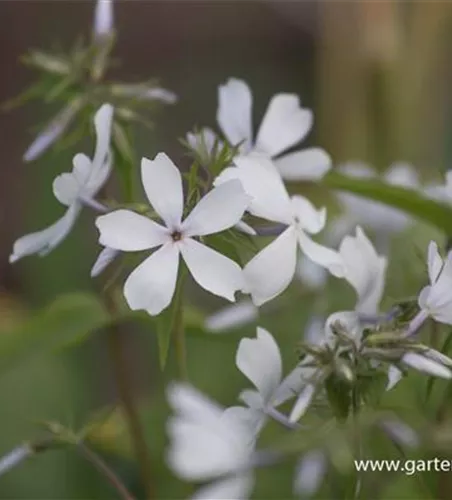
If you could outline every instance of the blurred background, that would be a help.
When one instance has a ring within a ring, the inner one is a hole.
[[[180,166],[188,163],[178,139],[196,126],[216,126],[217,87],[232,76],[246,80],[254,92],[254,125],[259,123],[270,97],[279,91],[299,94],[303,105],[314,110],[316,124],[305,145],[322,145],[331,155],[335,164],[353,160],[365,161],[383,172],[394,160],[412,162],[423,181],[440,181],[452,160],[452,2],[374,1],[162,1],[120,0],[115,2],[115,21],[118,37],[116,55],[121,64],[115,72],[123,81],[143,80],[152,75],[180,97],[176,106],[167,106],[155,116],[155,130],[138,132],[137,155],[151,157],[163,150]],[[84,214],[71,236],[46,258],[29,257],[12,266],[7,263],[13,242],[22,235],[45,227],[58,216],[60,208],[50,189],[54,175],[70,169],[72,155],[82,149],[46,154],[37,161],[26,165],[21,158],[39,128],[55,111],[47,105],[37,103],[0,115],[1,180],[0,185],[0,332],[6,333],[60,295],[73,290],[88,291],[95,288],[88,274],[98,250],[97,235],[90,214]],[[98,331],[83,342],[49,355],[35,357],[0,377],[0,456],[21,442],[40,436],[40,422],[52,420],[78,430],[97,410],[114,405],[116,397],[104,341],[108,331]],[[91,35],[94,1],[4,0],[0,2],[0,102],[11,98],[30,84],[36,75],[18,61],[29,48],[71,47],[79,35]],[[142,412],[152,455],[156,498],[184,498],[192,489],[174,478],[164,464],[166,406],[163,387],[175,375],[171,360],[163,375],[159,369],[155,333],[132,323],[121,326],[129,369],[138,397],[143,397]],[[61,450],[39,455],[0,479],[0,498],[72,499],[116,497],[108,484],[72,450]],[[239,338],[254,335],[254,327],[250,326],[230,334],[188,338],[190,381],[225,405],[233,405],[246,382],[233,363]],[[325,291],[312,292],[298,282],[288,292],[289,308],[268,313],[262,321],[279,341],[287,370],[297,361],[295,349],[313,310],[322,314],[353,307],[354,297],[345,284],[333,281]],[[425,244],[435,231],[418,223],[392,241],[386,302],[410,295],[423,283]],[[118,415],[96,437],[93,445],[119,473],[135,493],[140,496],[139,483]],[[259,473],[255,498],[291,498],[293,465]],[[415,477],[392,477],[385,498],[433,498],[422,492]],[[387,400],[434,417],[428,408],[420,408],[415,376],[410,384]],[[432,477],[436,498],[452,498],[452,485],[448,479]],[[210,312],[224,305],[196,289],[192,301]],[[316,204],[330,203],[331,195],[319,188],[299,186]],[[319,498],[332,498],[327,490],[319,492]]]

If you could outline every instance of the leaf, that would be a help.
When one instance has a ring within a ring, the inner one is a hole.
[[[73,293],[59,298],[47,307],[11,330],[0,332],[0,376],[34,357],[79,341],[94,331],[106,326],[112,320],[99,300],[94,295],[78,293]]]
[[[353,178],[334,172],[330,172],[322,181],[327,187],[348,192],[383,203],[402,210],[417,218],[433,225],[444,231],[448,234],[452,234],[452,208],[444,204],[425,197],[416,191],[401,187],[387,184],[376,179],[359,179]]]
[[[335,415],[338,420],[345,420],[349,413],[351,405],[351,392],[350,385],[333,374],[332,374],[325,380],[325,387],[328,399],[329,402]]]

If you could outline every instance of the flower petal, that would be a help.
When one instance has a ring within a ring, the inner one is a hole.
[[[113,9],[112,0],[97,0],[95,9],[94,22],[94,33],[96,37],[102,37],[107,35],[111,33],[113,29]]]
[[[252,474],[249,473],[245,474],[241,474],[231,477],[215,481],[207,485],[202,487],[192,496],[192,500],[225,500],[229,499],[240,500],[244,500],[250,497],[254,484],[254,479]]]
[[[92,161],[93,169],[99,168],[106,162],[110,152],[110,146],[112,126],[114,107],[110,104],[106,103],[101,106],[94,116],[94,121],[96,136],[96,146]]]
[[[217,121],[221,129],[231,145],[235,146],[242,142],[241,150],[247,152],[251,149],[252,137],[252,95],[249,87],[244,81],[234,78],[230,78],[225,85],[221,85],[218,90],[218,98]]]
[[[168,242],[171,238],[167,229],[144,216],[128,210],[120,209],[105,215],[97,217],[95,223],[100,233],[99,243],[104,246],[123,251],[139,251],[153,248]]]
[[[118,250],[105,247],[99,254],[91,270],[90,275],[92,277],[96,277],[101,274],[110,263],[118,256],[120,252]]]
[[[257,254],[244,268],[244,274],[246,285],[246,291],[251,294],[254,303],[259,306],[281,294],[288,286],[292,280],[294,275],[296,266],[297,242],[295,231],[293,227],[289,227],[269,245]]]
[[[436,242],[430,241],[428,249],[428,271],[430,283],[433,284],[436,282],[440,274],[441,270],[443,266],[443,260],[440,255],[438,250],[438,246]]]
[[[320,181],[332,167],[332,161],[330,156],[323,149],[317,148],[309,148],[307,149],[287,154],[274,160],[275,164],[283,179],[287,181]]]
[[[235,301],[235,292],[242,289],[244,285],[242,271],[239,265],[232,260],[218,252],[190,238],[183,239],[179,246],[184,260],[195,281],[204,289],[214,294],[225,298],[233,302]]]
[[[410,367],[423,373],[430,375],[448,379],[452,379],[452,371],[448,368],[442,364],[426,357],[421,354],[414,352],[408,352],[401,358],[401,362]]]
[[[132,310],[145,310],[151,315],[157,315],[170,304],[175,291],[179,262],[179,251],[176,245],[171,242],[166,244],[157,250],[134,270],[127,279],[124,286],[124,295],[129,305]]]
[[[239,222],[250,202],[250,198],[246,193],[240,181],[238,180],[231,180],[214,188],[201,199],[188,216],[182,223],[181,229],[186,236],[201,236],[216,233],[230,228]]]
[[[219,185],[232,179],[239,179],[241,182],[247,194],[251,196],[251,202],[248,208],[249,212],[256,216],[273,221],[289,224],[291,220],[292,213],[289,196],[281,178],[273,163],[267,158],[261,155],[253,153],[249,155],[235,158],[234,163],[238,166],[225,169],[215,180],[214,184]]]
[[[307,384],[300,394],[293,408],[289,417],[289,421],[292,423],[296,422],[304,415],[312,401],[315,395],[316,389],[315,385],[311,384]]]
[[[55,223],[44,230],[26,235],[18,239],[13,246],[13,251],[9,258],[9,262],[13,263],[25,256],[36,254],[42,256],[46,255],[62,242],[70,232],[80,212],[81,208],[79,204],[73,204],[68,209],[63,216]]]
[[[275,391],[272,399],[272,403],[274,406],[278,406],[298,395],[301,391],[308,383],[312,378],[315,372],[315,368],[309,366],[299,365],[289,373],[284,379],[280,385]]]
[[[320,487],[326,473],[328,464],[324,452],[318,449],[314,449],[304,454],[298,463],[296,469],[294,484],[294,492],[302,498],[307,498],[313,495]]]
[[[326,284],[328,277],[328,272],[324,267],[320,266],[312,261],[308,258],[303,255],[298,259],[296,273],[297,278],[307,287],[314,290],[320,290],[324,288]]]
[[[298,241],[302,251],[306,256],[314,262],[328,269],[330,273],[337,277],[344,277],[344,269],[342,261],[338,252],[315,242],[304,233],[304,231],[298,231]]]
[[[268,403],[274,392],[281,382],[282,374],[282,362],[279,348],[271,334],[262,328],[257,328],[257,335],[255,339],[246,338],[241,340],[236,356],[236,364],[239,369],[255,386],[258,390],[263,400]]]
[[[307,134],[312,126],[313,118],[311,110],[301,108],[299,98],[294,94],[276,94],[270,101],[260,127],[256,141],[256,150],[267,154],[272,157],[277,155],[301,141]]]
[[[157,213],[171,230],[179,229],[183,211],[183,191],[181,174],[177,168],[167,155],[163,153],[159,153],[152,161],[145,158],[142,159],[141,168],[142,182],[149,201]]]
[[[299,226],[304,230],[312,234],[316,234],[324,228],[326,221],[326,210],[323,206],[321,209],[317,210],[311,202],[305,197],[298,195],[294,195],[291,199],[292,210],[295,217],[299,222]]]
[[[388,381],[386,387],[386,391],[388,391],[394,388],[402,378],[403,376],[403,372],[396,366],[391,364],[389,367],[388,374],[387,372],[388,377]]]

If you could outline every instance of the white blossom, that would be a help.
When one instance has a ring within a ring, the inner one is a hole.
[[[245,390],[239,395],[240,400],[246,404],[248,408],[242,415],[255,432],[259,432],[266,420],[268,412],[273,408],[296,396],[305,383],[303,376],[304,370],[301,366],[297,367],[283,380],[282,375],[282,361],[279,348],[272,335],[263,328],[258,327],[256,338],[246,338],[241,340],[236,355],[236,364],[238,368],[255,386],[256,390]]]
[[[113,108],[110,104],[104,104],[97,112],[94,118],[96,137],[96,145],[94,155],[92,159],[81,153],[76,155],[73,159],[73,169],[71,173],[65,173],[56,177],[53,183],[53,192],[58,201],[67,207],[65,214],[55,223],[46,229],[22,237],[14,243],[13,252],[9,257],[10,262],[14,262],[25,256],[33,254],[46,255],[58,245],[69,233],[78,217],[84,203],[89,203],[105,183],[110,173],[111,165],[110,143]]]
[[[325,475],[327,471],[327,461],[324,451],[318,449],[314,449],[304,454],[299,461],[296,468],[294,483],[294,493],[301,496],[303,498],[309,497],[316,493],[320,487]]]
[[[197,491],[193,498],[210,500],[221,499],[244,499],[249,497],[254,484],[254,479],[251,467],[254,450],[254,437],[250,435],[248,427],[241,421],[193,388],[183,384],[172,384],[168,390],[168,400],[175,414],[168,421],[167,428],[170,441],[170,447],[167,454],[167,461],[171,469],[181,478],[191,481],[213,481]]]
[[[428,272],[430,284],[422,289],[417,300],[422,311],[440,323],[452,324],[452,252],[449,253],[444,261],[439,253],[437,244],[431,240],[428,249]]]
[[[184,204],[181,173],[165,154],[159,153],[154,160],[143,159],[141,167],[142,182],[149,202],[162,220],[164,225],[129,210],[117,210],[97,218],[96,224],[100,232],[100,243],[107,247],[126,252],[148,250],[159,247],[136,268],[127,279],[124,286],[124,295],[131,309],[138,310],[145,309],[150,315],[157,315],[170,304],[175,291],[179,265],[179,260],[181,255],[195,281],[206,290],[234,302],[234,293],[244,287],[242,270],[235,262],[193,238],[220,232],[231,227],[239,221],[249,202],[249,198],[238,181],[231,181],[215,188],[202,198],[187,217],[182,221]]]
[[[282,155],[286,151],[304,139],[312,127],[313,117],[311,110],[302,108],[298,97],[294,94],[283,93],[274,95],[269,103],[255,140],[253,140],[252,111],[252,94],[250,89],[244,81],[231,77],[225,84],[219,87],[218,94],[219,102],[217,112],[217,121],[224,134],[231,144],[235,146],[240,144],[240,154],[245,155],[251,152],[256,151],[273,159],[283,178],[287,180],[319,180],[331,169],[331,158],[322,148],[310,148]]]
[[[107,36],[111,34],[114,28],[113,0],[97,0],[95,8],[94,19],[94,33],[96,37],[101,38]]]
[[[293,279],[296,269],[297,246],[313,261],[329,269],[333,275],[342,276],[341,260],[336,252],[313,241],[307,234],[316,234],[321,231],[325,224],[326,218],[326,208],[318,210],[305,198],[297,195],[290,197],[277,170],[269,159],[259,154],[251,154],[245,157],[234,158],[235,167],[226,168],[215,181],[216,186],[232,179],[239,179],[247,192],[252,198],[248,211],[254,215],[287,226],[285,230],[270,244],[255,256],[244,268],[247,290],[251,295],[254,303],[259,306],[274,298],[284,291]]]
[[[92,277],[96,277],[101,274],[110,263],[121,253],[117,250],[106,247],[99,254],[91,270],[90,275]]]
[[[445,365],[426,356],[421,353],[413,352],[408,352],[402,356],[401,361],[404,364],[409,367],[426,374],[439,377],[441,378],[450,379],[452,378],[452,371],[447,367]]]
[[[337,221],[336,230],[342,227],[343,232],[348,232],[350,227],[358,225],[368,228],[382,236],[400,232],[406,228],[412,220],[405,212],[382,203],[364,198],[347,192],[338,192],[338,197],[344,209],[342,220]],[[367,165],[357,162],[346,164],[338,168],[337,171],[351,177],[359,179],[373,179],[382,181],[390,185],[408,188],[415,190],[419,187],[419,180],[416,171],[411,165],[404,163],[395,163],[387,170],[383,176],[379,177],[376,171]]]

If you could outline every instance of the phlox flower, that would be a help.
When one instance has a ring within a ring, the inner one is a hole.
[[[180,477],[190,481],[213,481],[199,489],[192,498],[209,500],[232,499],[238,500],[248,498],[254,485],[252,462],[254,451],[254,437],[250,433],[248,427],[241,421],[193,388],[183,384],[172,384],[167,391],[169,403],[175,414],[169,420],[167,424],[170,445],[167,455],[168,466]]]
[[[35,254],[46,255],[64,240],[71,230],[77,219],[84,203],[90,203],[94,197],[105,183],[111,171],[111,159],[110,148],[111,128],[113,116],[113,107],[109,104],[104,104],[95,114],[94,121],[96,136],[96,145],[94,155],[92,159],[81,153],[74,156],[73,161],[73,169],[71,173],[65,173],[56,177],[53,183],[53,192],[58,201],[67,207],[65,214],[54,224],[44,230],[21,237],[14,243],[13,251],[9,258],[10,262],[14,262],[25,256]]]
[[[245,155],[251,152],[258,152],[273,159],[283,178],[287,180],[317,180],[323,177],[331,167],[331,158],[322,148],[310,148],[282,155],[289,149],[305,138],[312,126],[313,120],[312,111],[301,107],[298,96],[294,94],[282,93],[274,95],[269,103],[255,140],[253,140],[252,111],[252,94],[248,85],[242,80],[231,78],[225,84],[219,87],[218,98],[217,121],[226,138],[235,146],[240,144],[240,154]]]
[[[184,200],[181,174],[177,168],[164,153],[159,153],[153,161],[143,158],[141,166],[142,181],[149,202],[162,220],[163,225],[129,210],[117,210],[97,218],[96,223],[100,233],[100,243],[109,248],[126,252],[148,250],[159,247],[136,268],[127,279],[124,286],[124,295],[131,309],[136,310],[142,309],[153,315],[157,315],[170,304],[174,294],[181,255],[195,281],[206,290],[231,301],[235,300],[234,293],[244,287],[242,270],[235,262],[200,242],[196,238],[220,232],[233,226],[240,220],[249,202],[249,197],[238,180],[232,181],[215,188],[202,198],[187,217],[183,221]]]
[[[326,208],[318,210],[305,198],[297,195],[290,197],[276,168],[267,157],[257,154],[233,159],[236,166],[225,169],[215,181],[216,186],[232,179],[239,179],[245,190],[252,198],[248,210],[251,214],[286,226],[282,233],[271,243],[255,256],[244,268],[244,275],[248,292],[250,293],[254,303],[259,306],[274,298],[284,291],[293,279],[296,269],[298,247],[313,261],[329,269],[332,274],[342,277],[342,268],[340,258],[336,252],[313,241],[307,234],[316,234],[322,230],[326,221]]]
[[[93,28],[95,37],[100,38],[107,36],[111,34],[114,28],[113,0],[97,0],[95,8],[94,19],[94,28]]]

